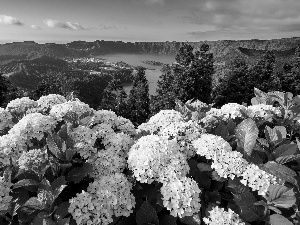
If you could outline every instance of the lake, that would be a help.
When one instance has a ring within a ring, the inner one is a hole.
[[[119,62],[121,61],[133,66],[142,66],[146,68],[145,73],[149,86],[149,95],[155,95],[155,93],[157,85],[157,81],[159,80],[159,76],[161,75],[161,71],[162,66],[157,66],[146,64],[140,61],[145,61],[145,60],[161,62],[161,63],[168,64],[175,62],[175,56],[173,55],[150,54],[149,54],[105,54],[97,57],[106,59],[106,61],[111,62]],[[126,93],[130,93],[129,92],[132,87],[132,85],[126,84],[124,84],[124,89]]]

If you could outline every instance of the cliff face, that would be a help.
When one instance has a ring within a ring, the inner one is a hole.
[[[110,53],[151,53],[175,55],[182,44],[182,42],[137,42],[133,43],[129,42],[125,43],[120,41],[97,41],[91,42],[77,41],[66,44],[40,44],[33,42],[24,42],[12,43],[0,45],[0,55],[23,55],[25,54],[30,56],[41,55],[45,55],[53,57],[72,57],[95,56]],[[241,40],[235,41],[231,40],[211,41],[206,41],[210,46],[211,51],[214,55],[215,59],[219,59],[232,54],[239,54],[251,56],[251,54],[260,54],[260,52],[267,50],[272,50],[279,55],[283,55],[293,54],[294,50],[299,43],[300,45],[300,38],[283,38],[285,39],[261,40]],[[189,42],[194,48],[199,48],[203,42]]]

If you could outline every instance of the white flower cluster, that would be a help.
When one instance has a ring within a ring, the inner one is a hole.
[[[14,123],[12,121],[13,117],[9,111],[4,109],[0,107],[0,131],[4,130],[6,128],[10,128],[12,127]]]
[[[210,134],[203,134],[200,138],[193,142],[194,145],[197,150],[197,154],[204,156],[208,159],[213,159],[212,165],[211,167],[215,169],[219,176],[225,178],[230,177],[228,178],[234,179],[235,176],[240,176],[245,170],[249,163],[245,160],[240,152],[232,151],[232,149],[228,142],[227,142],[221,137]]]
[[[12,134],[6,134],[8,135],[1,136],[0,139],[0,149],[1,157],[0,161],[3,165],[3,166],[11,164],[9,162],[9,157],[10,159],[10,156],[14,163],[19,157],[22,153],[23,151],[27,151],[27,146],[24,140],[21,136],[16,135]]]
[[[93,147],[97,138],[97,137],[94,131],[88,127],[82,126],[81,125],[70,131],[69,135],[75,143],[74,146],[78,153],[85,159],[89,158],[92,154],[97,152],[97,149]]]
[[[38,104],[36,101],[32,100],[31,99],[27,97],[22,97],[24,98],[18,98],[11,101],[7,104],[6,110],[13,114],[14,114],[19,117],[21,116],[21,117],[26,114],[27,110],[34,108],[36,108]]]
[[[214,116],[219,118],[222,120],[228,120],[229,118],[233,119],[238,118],[243,118],[243,114],[240,112],[246,110],[246,107],[242,105],[235,103],[229,103],[222,106],[221,109],[211,108],[211,110],[206,113],[206,116]]]
[[[9,195],[9,193],[11,190],[12,183],[11,182],[6,180],[4,176],[2,177],[0,177],[0,211],[7,210],[11,202],[12,198],[13,197]]]
[[[179,146],[175,140],[169,140],[165,137],[154,135],[148,135],[140,138],[131,148],[128,154],[128,161],[127,159],[128,166],[133,172],[137,180],[141,182],[150,184],[155,180],[161,182],[165,182],[170,179],[175,177],[172,176],[173,173],[177,176],[184,176],[188,173],[189,169],[185,156],[179,152]],[[174,166],[172,162],[176,164]],[[180,159],[182,160],[175,160]]]
[[[281,111],[277,108],[270,105],[260,104],[256,105],[248,106],[246,112],[247,115],[252,118],[263,118],[271,114],[272,112],[279,116],[281,116]]]
[[[107,225],[113,221],[112,216],[125,216],[127,217],[134,211],[132,210],[135,205],[135,199],[131,192],[132,185],[126,178],[124,174],[117,173],[112,175],[104,176],[96,180],[88,186],[87,191],[76,195],[78,196],[69,200],[70,204],[68,212],[70,212],[76,221],[78,225],[88,224],[92,225],[100,224]]]
[[[52,108],[52,106],[59,104],[65,103],[66,101],[65,97],[57,94],[48,94],[50,95],[40,97],[40,98],[41,99],[37,100],[38,108],[42,109],[43,112],[47,111],[47,110]]]
[[[118,117],[113,111],[109,110],[99,110],[95,112],[92,119],[92,123],[95,124],[99,124],[104,123],[109,125],[114,129],[118,123]]]
[[[8,133],[11,135],[16,135],[22,137],[22,138],[30,147],[33,144],[29,141],[33,138],[37,138],[39,140],[41,140],[44,136],[44,132],[49,133],[51,133],[53,129],[54,129],[56,124],[56,120],[53,118],[49,116],[42,115],[41,113],[32,113],[25,116],[15,125],[13,127]]]
[[[102,150],[95,155],[95,156],[90,158],[87,162],[91,163],[92,164],[94,169],[92,177],[97,178],[101,177],[102,176],[117,173],[121,173],[126,167],[126,160],[125,158],[118,155],[112,150]]]
[[[102,125],[103,124],[109,125],[112,129],[116,133],[122,132],[131,136],[134,136],[136,133],[135,127],[134,126],[130,120],[116,115],[113,111],[107,110],[99,110],[95,112],[92,119],[92,124]]]
[[[239,215],[234,212],[230,209],[228,209],[228,212],[223,209],[224,208],[220,208],[217,206],[210,211],[208,212],[210,213],[209,218],[203,218],[203,221],[208,225],[245,225],[245,224],[239,217]]]
[[[27,170],[27,171],[31,170],[35,172],[36,173],[40,173],[40,172],[46,165],[48,160],[48,156],[46,151],[44,150],[46,149],[32,149],[27,152],[23,152],[19,159],[17,159],[17,163],[20,169]]]
[[[242,175],[243,179],[241,181],[242,184],[247,185],[253,189],[253,190],[257,190],[259,195],[265,196],[266,193],[270,185],[274,185],[277,184],[276,177],[260,169],[257,165],[252,164],[248,166]]]
[[[163,183],[163,186],[161,188],[161,193],[163,196],[162,201],[163,199],[163,205],[169,210],[171,215],[175,217],[179,216],[180,217],[191,216],[199,211],[201,206],[200,201],[199,195],[201,192],[196,181],[186,177],[182,177],[182,178],[174,180],[169,182]]]
[[[184,122],[184,120],[181,114],[181,113],[178,112],[174,110],[161,110],[160,112],[150,118],[148,122],[146,123],[141,124],[138,128],[138,131],[142,130],[147,131],[148,131],[152,134],[156,134],[161,130],[169,125],[176,124],[174,123]]]
[[[51,111],[50,109],[49,115],[55,117],[59,120],[66,119],[69,121],[67,122],[71,122],[70,119],[73,120],[77,121],[79,119],[84,115],[88,116],[94,113],[94,111],[93,109],[89,107],[89,105],[82,102],[78,100],[74,101],[68,101],[61,104],[59,104],[52,106]]]
[[[221,137],[210,134],[203,134],[200,138],[192,142],[194,146],[197,150],[197,154],[204,156],[208,159],[213,159],[212,166],[220,177],[234,179],[235,176],[242,177],[241,183],[250,187],[254,190],[258,190],[258,195],[265,195],[266,192],[270,184],[276,184],[276,179],[273,175],[269,174],[262,170],[257,166],[253,164],[249,164],[243,157],[241,153],[232,150],[231,146]]]

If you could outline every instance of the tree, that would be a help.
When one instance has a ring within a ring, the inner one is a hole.
[[[235,58],[229,65],[229,70],[225,76],[225,77],[221,78],[219,82],[219,83],[215,89],[213,94],[214,99],[215,107],[219,107],[225,104],[230,103],[237,103],[241,104],[245,101],[245,97],[247,93],[247,87],[245,87],[245,83],[247,78],[248,68],[248,66],[243,58]]]
[[[250,104],[253,97],[253,93],[254,87],[265,92],[274,91],[280,91],[281,89],[280,79],[274,72],[275,61],[275,57],[273,53],[269,51],[267,51],[262,58],[257,61],[254,65],[250,67],[246,64],[245,60],[238,58],[234,60],[231,66],[229,74],[224,78],[215,92],[215,97],[214,101],[216,106],[221,106],[227,103],[231,103],[233,102],[241,104],[244,103]]]
[[[33,99],[38,99],[42,96],[45,96],[51,94],[58,94],[66,97],[68,94],[74,91],[74,87],[73,84],[74,80],[72,76],[66,71],[56,72],[52,71],[48,71],[44,76],[42,81],[38,84],[36,88],[32,93],[30,97]]]
[[[118,79],[114,79],[109,82],[108,86],[104,89],[103,96],[100,107],[99,108],[107,110],[111,110],[113,111],[119,116],[126,118],[128,117],[127,111],[127,95],[123,88],[123,87],[120,80]]]
[[[157,113],[160,110],[173,108],[175,105],[175,99],[179,99],[180,101],[185,102],[191,99],[197,99],[203,102],[210,103],[210,98],[212,86],[212,76],[214,72],[213,59],[213,55],[208,52],[210,47],[206,44],[202,44],[199,51],[194,52],[194,50],[192,46],[188,44],[183,44],[179,50],[178,54],[176,56],[176,62],[164,70],[158,85],[156,97],[152,97],[151,104],[151,114]]]
[[[20,93],[17,88],[14,87],[8,78],[7,78],[2,74],[0,74],[0,107],[5,108],[6,106],[10,101],[20,97]]]
[[[135,126],[137,126],[147,121],[149,117],[150,112],[150,108],[149,103],[150,103],[149,94],[149,87],[145,74],[145,68],[141,67],[137,67],[137,72],[134,77],[133,82],[133,86],[131,90],[130,91],[129,97],[127,102],[128,106],[128,109],[130,113],[129,118]]]
[[[283,71],[279,72],[278,75],[279,76],[282,88],[282,91],[286,92],[290,92],[296,95],[300,94],[300,48],[300,44],[295,50],[295,58],[289,63],[285,63],[283,67]]]

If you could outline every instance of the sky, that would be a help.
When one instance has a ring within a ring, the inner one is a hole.
[[[80,40],[85,41],[106,40],[130,42],[143,41],[147,42],[168,41],[188,41],[192,42],[210,40],[272,39],[294,37],[300,37],[300,0],[0,0],[0,43],[27,41],[34,41],[40,43],[66,43]]]

